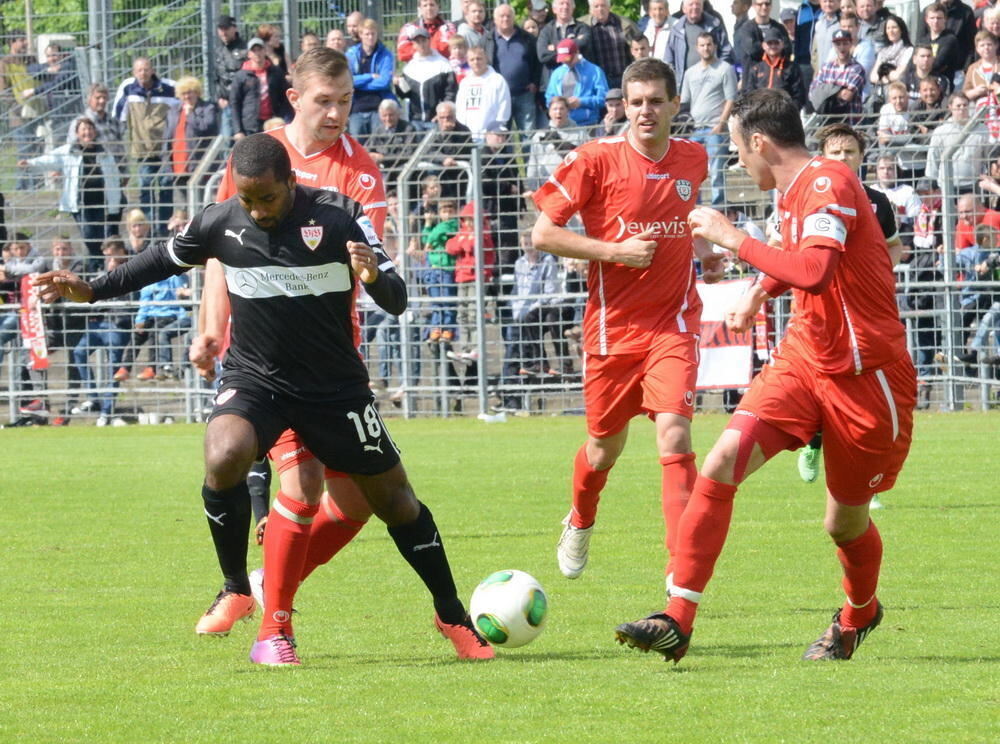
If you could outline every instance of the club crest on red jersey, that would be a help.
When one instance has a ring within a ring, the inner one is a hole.
[[[300,228],[303,241],[309,249],[315,251],[322,239],[323,233],[323,226],[304,226]]]
[[[813,182],[813,189],[818,193],[824,193],[831,188],[832,182],[830,178],[826,176],[821,176]]]
[[[692,195],[692,185],[690,181],[686,179],[678,179],[675,183],[675,187],[678,194],[683,201],[688,201]]]

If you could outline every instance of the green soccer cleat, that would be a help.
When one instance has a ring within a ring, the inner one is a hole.
[[[797,462],[799,474],[802,480],[807,483],[812,483],[817,480],[819,473],[820,448],[812,447],[807,445],[800,451]]]

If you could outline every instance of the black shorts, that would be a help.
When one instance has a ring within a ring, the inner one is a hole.
[[[221,415],[236,415],[250,422],[256,431],[258,442],[258,457],[264,457],[284,430],[293,429],[317,459],[329,468],[349,474],[376,475],[389,470],[400,462],[399,452],[376,408],[371,393],[338,402],[305,401],[283,396],[245,379],[231,379],[221,382],[209,420]]]

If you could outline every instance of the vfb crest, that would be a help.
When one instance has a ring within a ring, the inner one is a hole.
[[[687,201],[691,198],[692,192],[692,185],[690,181],[685,179],[679,179],[674,182],[678,194],[683,201]]]
[[[303,241],[309,249],[315,251],[322,239],[324,227],[320,226],[304,226],[300,228]]]

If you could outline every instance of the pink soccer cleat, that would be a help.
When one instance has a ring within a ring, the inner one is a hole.
[[[279,633],[262,640],[255,641],[251,649],[249,658],[252,663],[270,666],[279,666],[302,665],[296,653],[296,645],[294,639]]]

